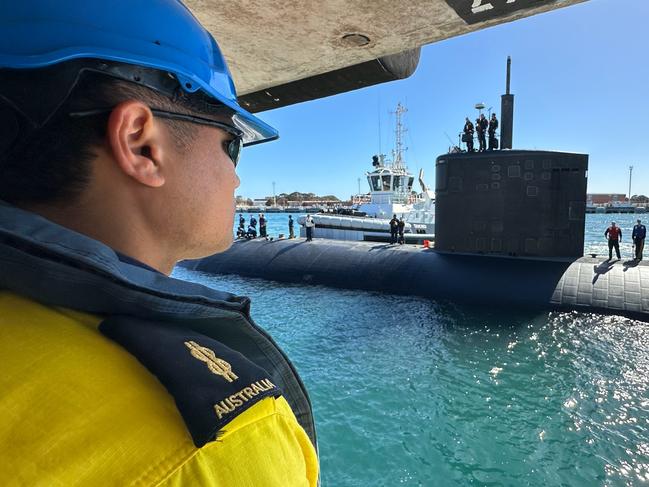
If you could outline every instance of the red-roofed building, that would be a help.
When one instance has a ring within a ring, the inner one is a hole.
[[[610,204],[616,202],[623,203],[628,202],[626,194],[614,194],[592,193],[588,193],[587,196],[587,205],[605,205]]]

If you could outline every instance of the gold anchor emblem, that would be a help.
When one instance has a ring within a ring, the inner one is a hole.
[[[220,375],[229,382],[238,379],[238,376],[233,372],[230,364],[224,360],[217,357],[211,349],[199,345],[193,341],[184,342],[191,352],[191,355],[201,361],[205,362],[209,370],[216,375]]]

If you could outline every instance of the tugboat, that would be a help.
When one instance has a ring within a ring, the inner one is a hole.
[[[412,192],[414,177],[408,170],[404,157],[402,115],[408,110],[399,103],[396,109],[395,149],[391,161],[383,154],[373,156],[372,161],[374,169],[366,174],[369,189],[369,201],[364,201],[359,197],[359,203],[354,210],[338,214],[315,214],[311,216],[316,224],[314,237],[335,240],[388,242],[390,237],[390,227],[389,222],[394,215],[405,220],[404,240],[408,244],[421,244],[426,240],[432,242],[434,238],[435,218],[434,192],[429,190],[423,180],[423,170],[418,175],[422,191],[419,195]],[[302,237],[306,236],[303,224],[306,217],[301,217],[298,221],[302,226],[300,232]]]

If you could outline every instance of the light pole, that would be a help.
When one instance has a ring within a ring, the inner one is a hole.
[[[633,165],[630,165],[629,168],[629,187],[628,191],[629,203],[631,203],[631,191],[632,177]]]
[[[276,207],[276,195],[275,188],[276,184],[273,180],[272,184],[273,188],[273,207]]]

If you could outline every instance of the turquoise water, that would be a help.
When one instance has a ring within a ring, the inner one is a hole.
[[[512,312],[467,307],[417,298],[284,284],[232,276],[215,276],[177,268],[175,276],[253,298],[252,316],[269,331],[294,361],[311,394],[318,428],[323,486],[550,485],[587,486],[639,485],[649,483],[649,324],[620,317],[582,313]],[[588,215],[586,251],[601,252],[606,249],[603,232],[612,215]],[[270,215],[269,234],[282,232],[287,215]],[[615,215],[625,232],[637,216]]]

